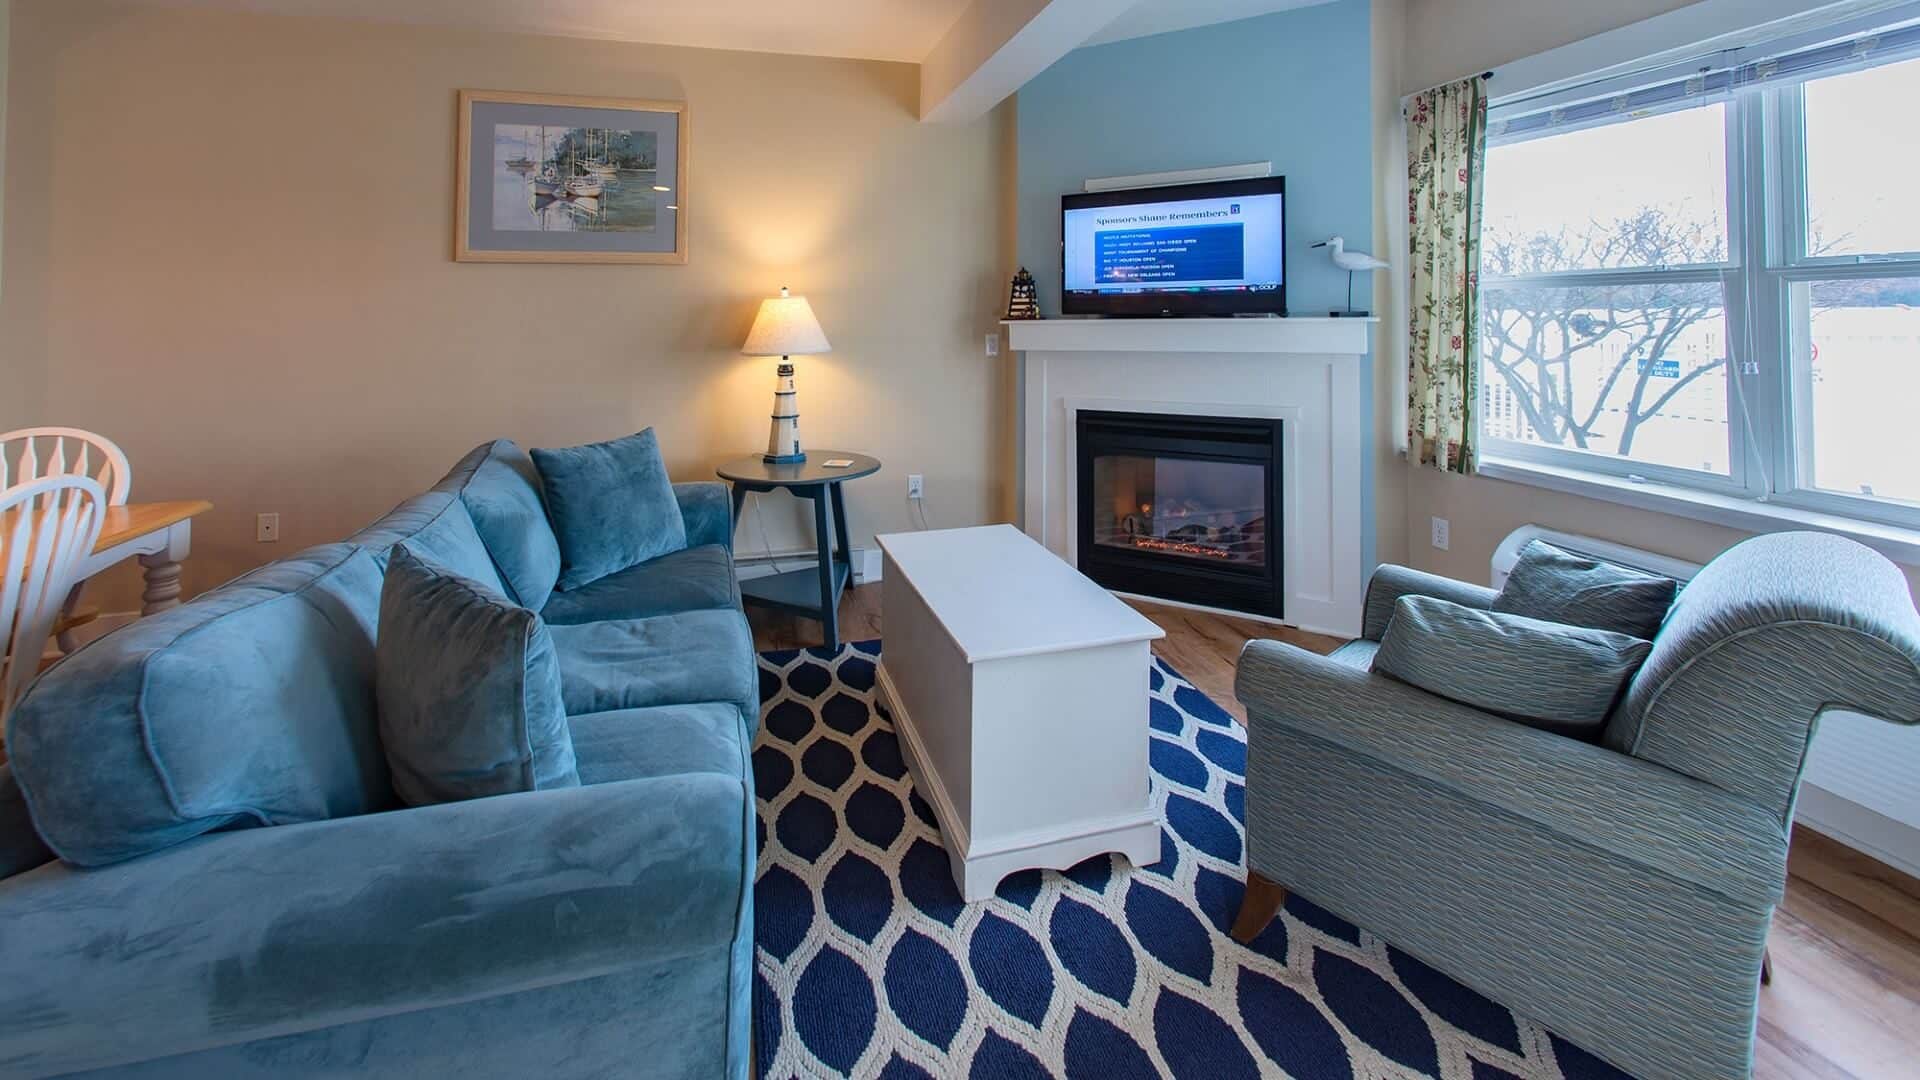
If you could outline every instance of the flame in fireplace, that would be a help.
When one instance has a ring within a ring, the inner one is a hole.
[[[1135,535],[1131,539],[1131,543],[1134,548],[1178,554],[1193,555],[1223,559],[1232,559],[1232,553],[1219,548],[1179,541]]]

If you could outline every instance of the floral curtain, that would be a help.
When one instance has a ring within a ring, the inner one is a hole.
[[[1478,336],[1479,326],[1478,285],[1486,111],[1483,77],[1475,77],[1415,94],[1407,105],[1410,260],[1408,391],[1408,451],[1419,463],[1467,474],[1475,470],[1474,407],[1479,375]]]

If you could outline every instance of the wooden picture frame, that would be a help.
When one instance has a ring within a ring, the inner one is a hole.
[[[689,126],[685,102],[461,89],[458,95],[454,259],[461,262],[640,264],[684,264],[687,260],[686,188],[688,177]]]

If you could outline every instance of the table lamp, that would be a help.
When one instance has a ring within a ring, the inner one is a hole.
[[[806,298],[794,296],[783,286],[778,297],[763,300],[742,351],[747,356],[780,356],[768,448],[762,459],[768,463],[798,463],[807,460],[799,442],[797,402],[792,354],[815,355],[830,352],[831,348]]]

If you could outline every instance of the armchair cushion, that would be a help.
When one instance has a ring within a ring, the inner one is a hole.
[[[1465,607],[1484,610],[1490,608],[1496,595],[1490,588],[1393,564],[1383,564],[1376,569],[1369,582],[1364,603],[1362,640],[1380,642],[1394,613],[1396,601],[1402,596],[1417,595],[1436,597]]]
[[[581,587],[607,575],[687,546],[687,527],[651,427],[624,439],[563,449],[536,449],[531,452],[545,489],[547,507],[563,559],[557,586],[562,591]]]
[[[535,613],[511,604],[476,583],[438,570],[401,545],[393,550],[381,597],[375,676],[380,731],[397,794],[414,806],[578,785],[579,778],[562,698],[560,671],[551,637]]]
[[[1574,554],[1536,539],[1525,545],[1505,585],[1491,604],[1492,611],[1618,633],[1649,640],[1656,636],[1679,588],[1674,580]]]
[[[1649,653],[1652,643],[1622,634],[1548,622],[1505,613],[1481,611],[1427,596],[1402,596],[1372,663],[1372,670],[1452,700],[1538,728],[1589,741],[1597,741],[1607,717],[1625,685]]]
[[[1270,756],[1286,753],[1290,740],[1308,738],[1447,789],[1464,799],[1525,821],[1572,844],[1595,848],[1625,862],[1760,908],[1772,905],[1783,895],[1787,838],[1777,819],[1759,805],[1662,766],[1513,722],[1280,642],[1254,641],[1245,648],[1236,671],[1236,694],[1250,712],[1248,818],[1257,818],[1264,789],[1254,781]]]

